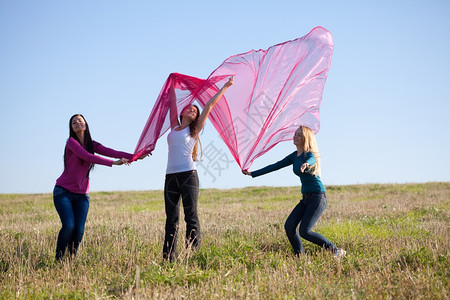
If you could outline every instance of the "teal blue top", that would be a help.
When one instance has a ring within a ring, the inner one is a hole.
[[[300,179],[302,185],[301,190],[302,194],[310,193],[314,193],[325,192],[325,188],[319,176],[308,173],[307,172],[301,173],[300,170],[301,165],[306,162],[311,166],[316,163],[316,159],[313,153],[309,152],[303,153],[299,156],[297,156],[297,151],[295,151],[283,159],[273,164],[267,166],[261,169],[251,172],[251,176],[254,177],[260,176],[283,168],[292,164],[293,166],[293,171]]]

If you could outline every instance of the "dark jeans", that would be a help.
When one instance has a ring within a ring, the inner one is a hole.
[[[177,259],[177,237],[179,225],[180,207],[180,196],[182,200],[186,225],[186,246],[196,250],[200,245],[200,225],[197,211],[197,207],[199,190],[199,182],[197,172],[194,170],[190,171],[171,174],[166,174],[164,194],[165,202],[166,221],[165,228],[165,236],[163,248],[163,257],[171,261]]]
[[[337,247],[322,235],[312,231],[312,229],[327,206],[327,198],[325,193],[311,193],[309,194],[304,194],[302,199],[293,210],[285,222],[285,231],[296,255],[304,254],[304,249],[301,241],[300,236],[305,239],[326,249],[329,249],[335,251]],[[300,223],[299,231],[297,233],[297,227]]]
[[[82,239],[89,206],[89,198],[88,194],[81,194],[73,193],[59,186],[55,186],[53,193],[54,203],[56,209],[59,215],[62,225],[62,227],[58,235],[55,260],[59,260],[63,258],[67,249],[68,249],[70,255],[75,256]]]

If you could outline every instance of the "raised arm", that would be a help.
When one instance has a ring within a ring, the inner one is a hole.
[[[180,125],[178,120],[178,116],[176,100],[176,96],[174,88],[174,80],[172,77],[169,91],[169,103],[170,117],[171,129],[173,129],[175,127]]]
[[[230,78],[227,83],[225,83],[223,87],[207,102],[197,122],[196,128],[196,132],[200,132],[204,125],[211,111],[215,105],[219,100],[228,88],[229,87],[234,83],[234,77],[230,77]]]

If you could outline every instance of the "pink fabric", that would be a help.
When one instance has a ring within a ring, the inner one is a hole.
[[[231,75],[235,77],[234,83],[216,105],[209,116],[212,123],[228,147],[241,169],[248,169],[256,158],[264,154],[281,141],[291,140],[296,129],[301,125],[309,126],[316,134],[320,128],[319,113],[323,90],[330,66],[334,45],[330,32],[321,27],[316,27],[303,37],[273,46],[266,50],[255,50],[232,56],[226,60],[205,80],[181,74],[171,74],[160,93],[135,150],[135,159],[144,153],[149,153],[155,148],[156,142],[170,127],[168,112],[168,89],[172,80],[176,83],[175,87],[179,112],[196,99],[202,108]]]
[[[136,160],[139,156],[152,152],[155,148],[157,140],[170,129],[169,102],[169,95],[168,91],[172,81],[174,81],[175,90],[177,101],[177,110],[180,114],[184,108],[195,100],[199,101],[201,107],[215,95],[219,89],[214,83],[230,76],[222,76],[205,80],[190,76],[176,73],[171,73],[166,81],[159,95],[147,121],[140,138],[135,149],[135,154],[132,160]]]

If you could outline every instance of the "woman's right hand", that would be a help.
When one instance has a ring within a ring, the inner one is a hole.
[[[247,170],[242,170],[242,173],[245,175],[251,176],[251,172],[250,172]]]

